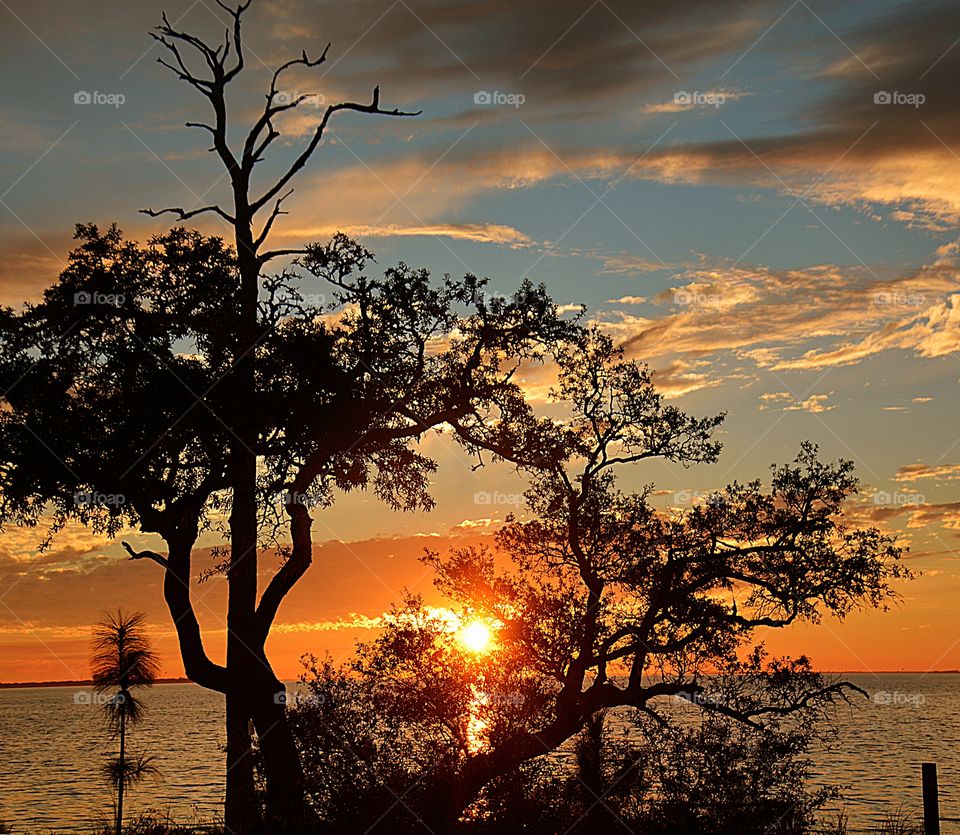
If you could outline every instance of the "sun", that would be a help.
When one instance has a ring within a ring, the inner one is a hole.
[[[459,640],[467,650],[479,654],[485,652],[490,648],[492,636],[490,629],[483,621],[473,620],[463,625],[459,631]]]

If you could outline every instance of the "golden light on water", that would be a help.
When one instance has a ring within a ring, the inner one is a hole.
[[[476,620],[465,623],[459,630],[459,636],[460,641],[467,650],[479,654],[487,651],[490,647],[492,637],[490,629],[488,625],[479,620]]]

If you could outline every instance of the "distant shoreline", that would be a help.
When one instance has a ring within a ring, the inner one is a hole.
[[[65,681],[16,682],[0,682],[0,689],[16,689],[37,688],[60,687],[93,687],[93,682],[89,680],[69,680]],[[164,678],[156,680],[155,684],[183,684],[192,683],[188,678]]]
[[[960,670],[956,669],[927,671],[917,670],[852,671],[820,671],[826,675],[851,675],[855,676],[888,675],[960,675]],[[81,680],[71,681],[10,682],[0,682],[0,690],[11,689],[49,688],[62,687],[93,687],[93,682],[89,680]],[[156,684],[193,684],[189,679],[181,677],[157,679]]]

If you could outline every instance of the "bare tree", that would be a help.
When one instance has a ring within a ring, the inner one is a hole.
[[[246,67],[241,18],[252,2],[248,0],[233,8],[218,0],[218,4],[230,17],[232,25],[221,44],[214,46],[195,35],[175,28],[166,18],[153,36],[169,55],[157,60],[208,100],[213,116],[209,123],[187,123],[211,134],[213,151],[229,175],[233,198],[233,208],[211,205],[189,210],[178,208],[144,211],[152,216],[169,213],[184,221],[208,212],[217,215],[232,227],[240,282],[233,334],[235,363],[225,383],[230,388],[234,405],[228,470],[231,489],[227,670],[230,681],[261,678],[263,665],[258,648],[263,644],[262,612],[257,611],[257,425],[250,408],[256,389],[253,355],[260,337],[258,314],[262,267],[274,258],[294,253],[286,250],[265,251],[264,245],[290,191],[287,187],[315,152],[332,117],[343,111],[400,116],[417,114],[381,108],[379,88],[374,89],[370,103],[344,102],[327,106],[307,144],[278,179],[257,193],[252,184],[254,170],[279,135],[276,118],[301,106],[310,96],[300,95],[290,98],[282,96],[278,85],[285,72],[296,67],[313,68],[325,63],[330,45],[313,59],[305,52],[275,68],[261,113],[250,128],[238,154],[228,145],[226,89]],[[249,721],[252,717],[265,746],[265,755],[286,772],[271,790],[288,796],[278,799],[284,817],[295,816],[302,805],[301,779],[283,761],[296,761],[291,739],[283,739],[285,751],[275,753],[268,739],[283,730],[274,710],[254,718],[243,694],[227,685],[227,824],[236,828],[252,818],[253,778],[250,750]],[[190,68],[188,52],[201,59],[206,72],[200,75]],[[302,528],[309,525],[296,507],[288,508],[292,519]],[[280,596],[278,585],[273,585],[270,598]]]

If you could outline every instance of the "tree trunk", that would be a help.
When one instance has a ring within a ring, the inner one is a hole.
[[[261,760],[266,779],[266,802],[267,832],[297,831],[304,821],[304,780],[298,752],[286,714],[286,691],[282,683],[277,682],[273,688],[259,690],[251,707],[261,755]]]
[[[236,241],[239,277],[238,320],[236,325],[233,369],[229,379],[231,412],[228,418],[231,430],[230,470],[232,493],[230,524],[231,555],[228,576],[227,648],[228,772],[225,820],[229,831],[244,833],[260,828],[254,792],[253,763],[249,725],[250,720],[249,683],[264,673],[254,648],[258,645],[256,623],[258,542],[257,529],[257,461],[256,457],[257,431],[255,408],[256,388],[254,354],[256,345],[260,264],[255,254],[249,212],[244,205],[246,198],[244,188],[235,192],[237,197]]]
[[[119,761],[120,765],[119,772],[117,802],[116,825],[116,835],[121,835],[122,831],[123,808],[125,775],[125,706],[122,706],[120,719],[119,740]]]
[[[255,791],[248,705],[242,694],[232,689],[226,695],[226,730],[227,738],[224,822],[226,831],[232,833],[257,833],[260,829],[260,814]]]

